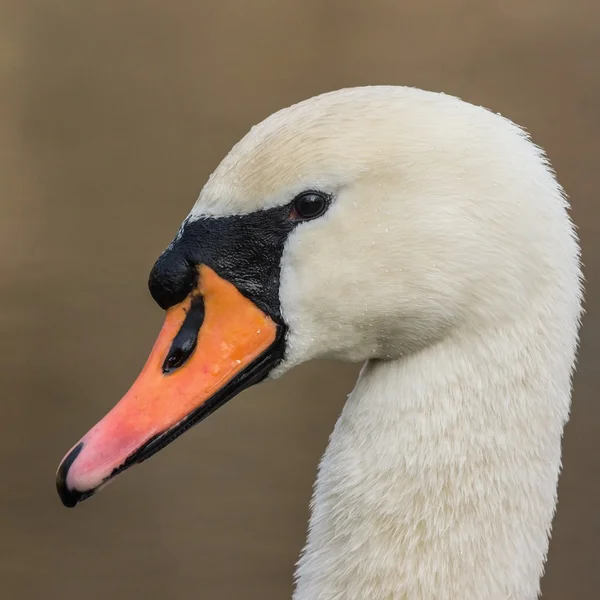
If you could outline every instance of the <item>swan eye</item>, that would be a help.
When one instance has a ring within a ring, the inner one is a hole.
[[[329,198],[324,194],[317,192],[305,192],[294,198],[291,216],[293,220],[309,220],[320,216],[327,210],[329,203]]]

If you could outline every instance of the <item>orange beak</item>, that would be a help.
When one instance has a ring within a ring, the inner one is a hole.
[[[148,458],[245,388],[263,379],[279,358],[280,327],[232,284],[218,276],[213,270],[204,265],[199,268],[198,286],[183,302],[168,309],[163,327],[144,367],[131,388],[116,406],[94,427],[81,440],[63,459],[57,473],[57,488],[63,504],[71,507],[91,495],[118,473]]]

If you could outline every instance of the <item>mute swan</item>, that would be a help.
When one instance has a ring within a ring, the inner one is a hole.
[[[509,120],[453,97],[408,88],[379,86],[341,90],[315,97],[274,114],[250,131],[230,152],[210,178],[176,236],[154,266],[148,282],[152,296],[166,312],[166,320],[144,369],[126,396],[65,456],[56,476],[61,501],[69,507],[90,496],[116,474],[153,454],[248,386],[281,375],[295,365],[319,357],[366,362],[334,430],[319,469],[313,498],[308,539],[297,568],[294,600],[529,600],[537,598],[555,506],[563,427],[568,417],[582,298],[578,243],[564,196],[540,150]]]

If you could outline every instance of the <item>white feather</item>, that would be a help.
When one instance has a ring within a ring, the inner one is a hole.
[[[502,117],[449,96],[400,87],[374,87],[343,90],[314,98],[279,112],[251,130],[221,163],[203,190],[189,218],[210,215],[241,214],[288,202],[304,188],[320,188],[336,197],[325,217],[299,226],[289,238],[282,261],[280,300],[289,331],[286,359],[274,376],[306,360],[321,357],[367,362],[335,428],[321,464],[313,499],[308,541],[298,566],[294,600],[531,600],[537,598],[555,506],[563,427],[567,419],[581,308],[579,248],[562,191],[541,152],[518,127]]]

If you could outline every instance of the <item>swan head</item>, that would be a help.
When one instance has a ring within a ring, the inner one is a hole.
[[[354,361],[397,358],[413,353],[448,336],[479,330],[513,319],[544,291],[547,280],[576,273],[576,245],[561,192],[541,153],[518,127],[500,116],[449,96],[400,87],[374,87],[343,90],[316,97],[280,111],[253,128],[229,153],[210,178],[176,236],[152,269],[149,283],[152,296],[167,313],[165,324],[143,371],[125,398],[63,458],[56,481],[63,502],[69,507],[86,498],[127,467],[145,459],[242,390],[266,377],[277,377],[295,365],[320,357]]]

